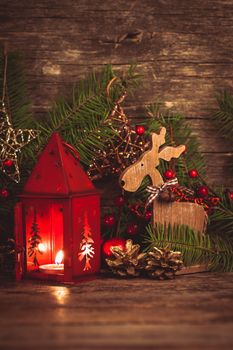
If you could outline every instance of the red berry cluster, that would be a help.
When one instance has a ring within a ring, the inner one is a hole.
[[[174,171],[170,169],[169,169],[165,171],[163,175],[166,180],[170,180],[176,177],[176,175]],[[188,171],[188,176],[193,179],[198,177],[198,171],[196,169],[192,169]]]

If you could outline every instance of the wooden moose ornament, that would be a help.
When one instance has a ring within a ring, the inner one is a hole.
[[[152,182],[152,186],[160,190],[164,183],[162,176],[156,167],[158,166],[161,159],[169,161],[173,158],[179,158],[181,154],[185,151],[185,146],[181,145],[176,147],[167,146],[160,148],[165,142],[166,129],[163,126],[160,130],[159,134],[152,133],[152,148],[143,153],[137,161],[124,170],[120,178],[121,186],[127,191],[133,192],[137,190],[145,176],[149,176]],[[206,220],[206,214],[203,207],[195,203],[182,202],[176,202],[168,203],[159,201],[157,196],[153,203],[153,224],[159,223],[172,225],[177,224],[187,225],[195,231],[202,233],[204,232]]]

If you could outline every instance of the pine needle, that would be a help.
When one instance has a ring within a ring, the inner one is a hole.
[[[233,271],[233,239],[226,239],[219,236],[202,235],[191,230],[188,226],[178,225],[170,226],[172,225],[166,225],[158,224],[153,228],[150,226],[147,227],[147,231],[145,237],[146,250],[152,250],[154,246],[161,247],[169,246],[173,250],[182,252],[185,266],[190,266],[198,264],[207,264],[211,270],[220,271]]]

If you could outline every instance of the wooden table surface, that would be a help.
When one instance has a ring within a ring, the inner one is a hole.
[[[50,349],[106,349],[110,350],[119,349],[212,349],[233,349],[233,274],[206,273],[192,275],[180,276],[172,281],[155,281],[146,279],[124,280],[109,278],[101,278],[74,286],[46,284],[33,281],[23,281],[19,283],[0,280],[0,349],[4,350],[13,349],[31,349],[35,350]]]

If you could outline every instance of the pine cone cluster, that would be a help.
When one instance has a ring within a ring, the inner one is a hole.
[[[121,249],[120,247],[112,247],[111,250],[113,255],[111,259],[106,259],[106,262],[111,272],[121,277],[136,277],[146,272],[147,275],[155,279],[170,279],[174,278],[176,272],[180,270],[183,266],[183,262],[182,260],[181,253],[172,251],[167,248],[168,247],[159,249],[155,246],[152,251],[148,253],[140,253],[140,244],[133,244],[132,240],[127,240],[125,248]]]
[[[150,277],[157,279],[171,279],[175,277],[175,273],[180,270],[183,266],[183,262],[181,257],[181,253],[172,251],[166,247],[167,248],[162,248],[158,249],[157,247],[154,247],[152,251],[147,254],[146,260],[146,264],[145,269]]]
[[[135,277],[139,276],[140,271],[143,267],[145,263],[145,259],[146,253],[139,253],[140,249],[140,244],[133,244],[132,240],[126,240],[125,250],[118,247],[112,247],[111,250],[113,255],[113,259],[106,259],[106,262],[111,271],[115,274],[119,276],[124,277],[128,276]]]

